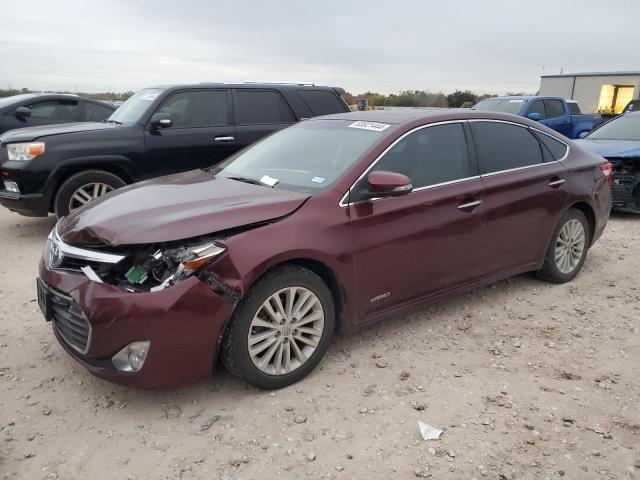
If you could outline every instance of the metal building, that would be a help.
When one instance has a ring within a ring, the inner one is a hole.
[[[541,80],[539,95],[559,96],[578,101],[584,113],[620,113],[630,100],[640,98],[640,71],[621,71],[619,72],[595,72],[553,75],[542,75]]]

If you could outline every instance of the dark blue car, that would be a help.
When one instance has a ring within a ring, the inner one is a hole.
[[[612,193],[614,209],[640,213],[640,111],[622,115],[604,124],[589,134],[581,140],[575,140],[581,146],[606,158],[613,165],[613,176]]]

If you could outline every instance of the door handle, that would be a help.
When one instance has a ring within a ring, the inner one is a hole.
[[[480,200],[473,200],[475,201],[464,202],[466,203],[459,204],[457,208],[460,210],[468,210],[470,211],[474,209],[482,203]]]
[[[567,181],[564,179],[556,179],[549,182],[548,186],[555,188],[559,187]]]
[[[231,142],[235,140],[236,139],[232,136],[219,136],[214,138],[214,142]]]

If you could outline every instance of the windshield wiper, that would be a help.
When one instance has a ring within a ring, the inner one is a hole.
[[[227,177],[225,178],[242,182],[257,185],[264,186],[266,185],[257,180],[251,178],[234,176],[232,177]]]
[[[114,120],[109,119],[105,119],[104,121],[103,119],[103,123],[111,123],[119,125],[123,124],[122,123],[122,122]]]

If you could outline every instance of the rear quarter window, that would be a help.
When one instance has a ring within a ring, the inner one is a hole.
[[[346,112],[345,106],[338,96],[329,91],[313,90],[298,90],[298,94],[303,101],[309,108],[315,116]]]
[[[536,131],[534,134],[540,140],[543,151],[545,161],[553,161],[562,159],[566,155],[568,147],[563,143],[548,135]]]
[[[543,160],[540,142],[528,128],[507,123],[480,121],[475,121],[470,123],[479,163],[480,173],[485,174],[540,164]]]

